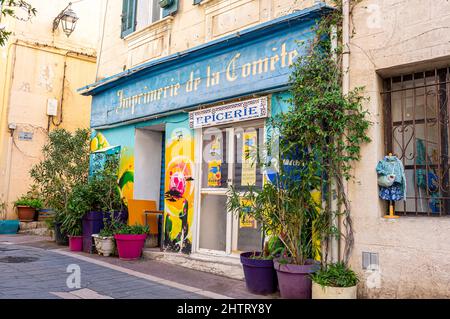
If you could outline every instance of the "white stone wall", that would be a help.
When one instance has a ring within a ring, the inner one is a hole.
[[[106,16],[103,42],[98,61],[98,79],[113,75],[131,67],[152,59],[158,58],[193,47],[223,36],[293,12],[294,10],[303,9],[311,6],[317,1],[311,0],[205,0],[199,5],[193,5],[193,0],[180,0],[178,12],[172,17],[165,18],[127,36],[124,39],[120,38],[122,1],[108,1],[107,9],[105,5],[107,0],[103,0],[102,24]]]
[[[370,100],[366,104],[374,124],[369,132],[372,142],[362,148],[362,160],[355,167],[356,180],[349,185],[355,232],[355,247],[352,258],[352,265],[363,277],[359,293],[361,297],[397,298],[450,297],[450,219],[446,217],[401,217],[395,221],[382,218],[386,208],[383,201],[378,199],[377,183],[375,168],[377,161],[384,156],[384,149],[381,86],[381,77],[431,69],[437,66],[450,64],[450,2],[443,0],[386,0],[382,1],[366,0],[354,7],[352,21],[355,34],[351,40],[350,51],[350,76],[351,86],[364,86],[366,95]],[[380,273],[365,273],[361,268],[363,251],[379,253]]]

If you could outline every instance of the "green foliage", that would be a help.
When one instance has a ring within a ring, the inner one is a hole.
[[[149,232],[149,226],[145,225],[137,225],[139,224],[134,225],[120,224],[115,230],[115,234],[148,234]]]
[[[29,21],[32,17],[36,15],[36,9],[30,5],[27,1],[21,0],[0,0],[1,13],[1,17],[11,16],[15,19],[23,21]],[[6,42],[11,34],[11,32],[4,29],[0,29],[0,46],[4,46]],[[17,14],[17,10],[22,13]]]
[[[44,146],[42,150],[44,160],[32,167],[30,174],[40,195],[44,200],[45,206],[53,209],[57,213],[55,217],[56,221],[61,221],[63,215],[67,213],[70,196],[73,188],[77,185],[87,181],[89,165],[89,154],[90,150],[89,139],[90,133],[88,129],[79,129],[73,134],[64,129],[57,129],[49,133],[48,141]]]
[[[117,183],[117,176],[119,161],[118,155],[110,155],[102,168],[96,171],[95,175],[90,177],[87,181],[75,185],[70,193],[66,212],[62,218],[62,230],[71,235],[76,235],[82,232],[81,225],[82,218],[88,211],[96,211],[108,214],[112,214],[115,211],[122,211],[124,207],[122,198]],[[105,232],[113,233],[111,223],[107,222],[105,217]]]
[[[360,151],[363,144],[371,141],[366,132],[372,123],[368,120],[369,113],[363,108],[363,88],[356,88],[345,95],[342,90],[342,45],[332,46],[333,37],[340,38],[341,29],[333,27],[342,25],[342,10],[341,1],[335,1],[336,10],[319,20],[315,27],[316,36],[313,41],[306,43],[299,43],[300,51],[307,53],[298,57],[294,64],[290,80],[290,107],[288,112],[278,114],[269,120],[269,133],[261,166],[277,170],[277,175],[274,183],[267,183],[260,189],[251,188],[243,193],[231,188],[229,192],[228,209],[237,215],[249,214],[262,224],[267,233],[277,236],[285,245],[287,257],[297,264],[303,264],[307,258],[313,257],[313,233],[325,242],[331,236],[344,236],[346,243],[344,251],[344,261],[348,260],[353,242],[352,225],[349,206],[344,182],[352,178],[351,170],[354,162],[360,160]],[[332,226],[331,220],[339,214],[343,215],[344,233]],[[316,203],[312,194],[313,190],[323,191],[325,203]],[[330,190],[336,188],[338,212],[331,209],[333,198]],[[289,170],[285,169],[286,162],[296,163]],[[243,204],[241,198],[247,200],[250,204]]]
[[[37,198],[33,198],[26,195],[24,195],[14,202],[14,206],[26,206],[31,207],[37,209],[41,209],[43,206],[43,201]]]
[[[330,264],[322,268],[313,274],[311,275],[311,279],[316,283],[322,286],[335,287],[351,287],[356,285],[359,281],[357,274],[342,262],[338,263]]]

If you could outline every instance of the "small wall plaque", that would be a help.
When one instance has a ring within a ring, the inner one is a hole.
[[[23,131],[19,133],[19,140],[24,141],[31,141],[33,138],[33,132],[27,132]]]

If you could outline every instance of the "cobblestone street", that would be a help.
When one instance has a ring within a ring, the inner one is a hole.
[[[0,299],[17,299],[21,298],[40,299],[124,299],[173,299],[232,298],[255,298],[256,296],[245,292],[245,285],[242,281],[230,279],[159,262],[155,262],[143,260],[134,262],[124,262],[112,257],[107,258],[86,254],[75,254],[50,242],[37,239],[26,241],[27,236],[9,236],[0,236]],[[80,287],[73,287],[73,269],[79,267],[80,273]],[[191,282],[176,279],[189,276]],[[192,286],[192,279],[198,284]],[[159,269],[152,273],[151,269]]]

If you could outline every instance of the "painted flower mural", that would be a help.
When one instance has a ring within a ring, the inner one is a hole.
[[[193,200],[194,196],[193,171],[193,141],[191,131],[187,129],[183,130],[181,135],[178,129],[167,135],[166,146],[166,174],[165,183],[166,187],[165,198],[165,214],[164,237],[164,245],[167,250],[187,253],[191,252],[192,235],[190,229],[193,217]]]

